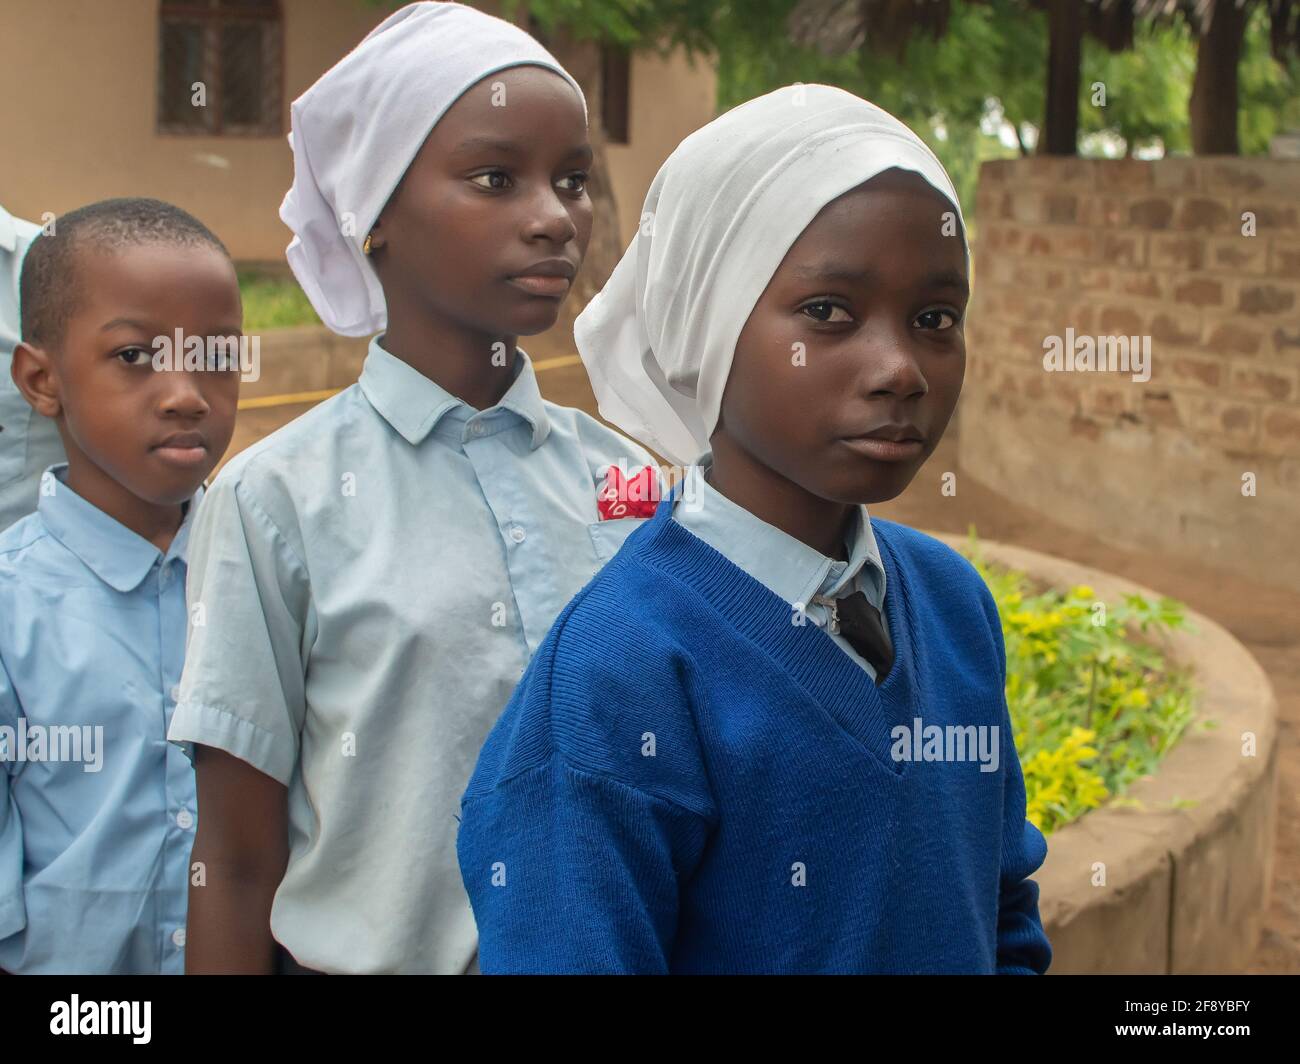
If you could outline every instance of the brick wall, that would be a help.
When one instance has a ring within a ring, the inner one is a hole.
[[[1008,496],[1120,545],[1166,550],[1300,589],[1300,238],[1300,161],[1209,157],[1152,161],[1031,158],[984,164],[978,189],[974,298],[968,320],[968,369],[961,416],[960,455],[964,470]],[[1149,346],[1149,380],[1135,381],[1133,372],[1044,369],[1049,347],[1115,343],[1105,338],[1122,336]],[[1242,491],[1253,473],[1254,496]]]

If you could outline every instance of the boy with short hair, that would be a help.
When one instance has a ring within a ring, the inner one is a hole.
[[[13,973],[180,974],[183,970],[187,886],[196,807],[192,769],[183,752],[165,740],[180,677],[186,634],[185,578],[188,534],[204,481],[228,446],[233,430],[239,386],[238,363],[204,359],[198,367],[156,367],[156,338],[184,335],[227,340],[241,334],[242,306],[234,267],[220,240],[188,213],[157,200],[116,198],[80,208],[55,221],[54,235],[39,235],[25,259],[21,281],[21,334],[12,365],[14,382],[36,414],[55,422],[68,462],[51,466],[41,480],[38,509],[0,534],[0,969]]]

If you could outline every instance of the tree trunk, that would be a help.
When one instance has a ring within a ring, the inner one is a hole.
[[[1038,145],[1039,154],[1062,156],[1076,156],[1079,119],[1079,92],[1084,10],[1082,0],[1049,0],[1049,47],[1045,117],[1044,126]]]
[[[1218,0],[1214,4],[1209,24],[1198,43],[1197,63],[1189,109],[1193,151],[1198,155],[1239,153],[1238,128],[1238,71],[1248,13],[1246,7],[1239,8],[1233,0]]]

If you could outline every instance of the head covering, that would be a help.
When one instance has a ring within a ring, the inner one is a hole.
[[[568,80],[587,110],[581,88],[552,55],[522,28],[459,3],[424,2],[407,5],[388,17],[292,104],[290,143],[294,158],[294,180],[280,208],[280,217],[295,234],[286,252],[291,268],[322,320],[335,332],[355,337],[377,332],[386,325],[386,307],[381,286],[361,248],[370,229],[435,124],[467,89],[491,74],[524,64],[548,68]]]
[[[601,416],[678,465],[692,463],[709,447],[737,340],[753,308],[791,246],[824,206],[891,166],[914,171],[952,201],[964,247],[965,228],[957,195],[940,161],[916,134],[884,110],[846,91],[822,84],[787,86],[736,107],[684,139],[653,179],[641,216],[643,224],[607,282],[574,323],[575,341],[590,377]]]

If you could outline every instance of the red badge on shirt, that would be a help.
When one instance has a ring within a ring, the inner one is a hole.
[[[653,516],[657,507],[658,470],[654,465],[648,465],[625,478],[619,466],[611,464],[608,469],[605,483],[597,495],[598,509],[600,520],[627,518],[641,518]]]

